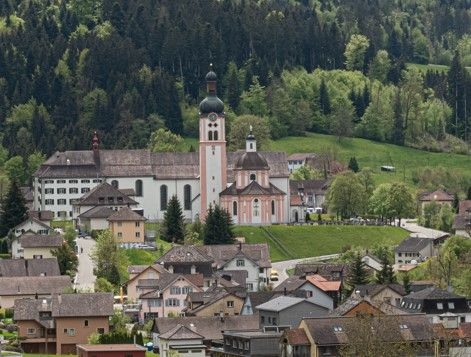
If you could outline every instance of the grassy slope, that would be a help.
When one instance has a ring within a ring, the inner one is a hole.
[[[448,170],[452,170],[457,173],[471,176],[471,157],[467,155],[461,155],[445,153],[435,153],[429,152],[356,138],[343,138],[339,141],[336,137],[327,135],[309,133],[304,137],[287,137],[270,143],[270,149],[277,151],[284,151],[290,154],[296,152],[319,152],[329,148],[333,149],[337,154],[337,159],[347,164],[350,157],[355,156],[360,168],[369,167],[374,170],[376,183],[380,183],[405,180],[407,183],[411,183],[411,171],[420,167],[429,166],[434,167],[441,166]],[[379,168],[383,165],[391,165],[396,167],[396,173],[381,172]]]
[[[341,252],[343,247],[355,247],[370,248],[376,245],[393,245],[397,244],[410,234],[406,231],[398,227],[342,226],[288,226],[281,225],[277,226],[271,226],[267,228],[295,258],[300,258],[332,254]],[[285,260],[289,258],[269,240],[260,227],[245,226],[235,227],[236,236],[245,236],[247,243],[257,243],[268,242],[270,245],[270,254],[273,261]]]

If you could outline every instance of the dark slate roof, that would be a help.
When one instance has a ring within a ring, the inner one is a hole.
[[[299,276],[294,275],[289,277],[283,281],[277,286],[272,290],[277,291],[283,291],[286,289],[287,291],[291,291],[295,290],[299,288],[307,282],[306,279],[303,279]]]
[[[465,297],[457,295],[446,290],[435,287],[430,287],[419,291],[413,292],[403,297],[401,303],[400,308],[409,312],[421,312],[431,314],[442,314],[447,312],[456,313],[467,313],[471,312],[470,308]],[[438,309],[437,303],[442,303],[442,308]],[[448,304],[453,302],[453,305]]]
[[[71,281],[69,276],[45,276],[43,277],[31,276],[21,277],[0,277],[0,296],[5,295],[31,295],[38,294],[45,295],[43,294],[61,293],[66,289],[71,287]]]
[[[189,263],[187,264],[196,263],[211,263],[215,260],[207,254],[196,246],[190,245],[185,245],[181,246],[174,246],[157,260],[156,263],[162,263],[164,262],[169,264],[176,263]]]
[[[108,217],[108,221],[146,221],[146,218],[132,210],[131,208],[127,207],[123,207]]]
[[[252,315],[244,316],[238,315],[236,316],[225,316],[222,318],[218,316],[204,317],[192,317],[188,316],[171,318],[167,317],[162,317],[154,319],[154,323],[152,331],[158,334],[164,334],[179,324],[183,325],[192,329],[194,332],[204,336],[204,340],[222,340],[223,338],[222,332],[226,330],[238,330],[242,329],[246,330],[259,328],[259,317],[256,315]]]
[[[291,161],[303,161],[310,157],[314,157],[317,155],[313,153],[294,153],[290,155],[289,154],[288,160]]]
[[[74,317],[97,316],[109,316],[113,315],[113,293],[80,293],[78,294],[54,294],[52,300],[52,317]]]
[[[55,248],[60,247],[63,243],[63,238],[59,235],[44,235],[28,234],[24,234],[19,237],[20,244],[24,248],[37,248],[48,247]]]
[[[329,280],[338,280],[342,277],[347,277],[349,272],[348,264],[344,263],[298,263],[295,267],[294,275],[299,275],[318,274],[325,278]],[[336,273],[340,274],[340,278],[335,278]]]
[[[198,152],[184,153],[154,153],[146,149],[139,150],[99,150],[99,161],[94,159],[93,151],[73,151],[57,152],[47,159],[36,172],[35,176],[39,178],[84,178],[107,177],[137,177],[147,176],[159,179],[178,178],[196,179],[199,175],[199,156]],[[289,177],[286,154],[282,152],[261,152],[260,154],[265,158],[270,168],[270,177]],[[227,154],[228,167],[227,172],[229,182],[234,181],[233,168],[239,157],[246,152],[231,152]]]
[[[384,301],[375,300],[371,300],[368,296],[357,296],[353,295],[348,298],[342,302],[342,304],[338,306],[328,314],[334,316],[344,316],[356,307],[363,304],[369,305],[373,309],[381,313],[389,315],[394,315],[405,314],[406,312]]]
[[[411,293],[405,297],[409,298],[422,299],[446,299],[461,298],[465,298],[461,296],[460,296],[446,290],[438,288],[434,286],[435,287],[429,287],[416,292]]]
[[[289,180],[290,189],[291,193],[298,193],[299,189],[303,189],[305,194],[310,193],[326,193],[327,190],[330,183],[330,180],[325,179],[319,180]]]
[[[355,290],[354,294],[358,294],[363,297],[364,296],[368,296],[373,297],[385,289],[388,288],[394,291],[400,295],[404,296],[407,294],[403,286],[399,284],[367,284],[363,285],[359,285],[355,286]]]
[[[220,194],[221,196],[226,195],[232,195],[230,196],[239,195],[285,195],[285,193],[274,185],[270,183],[268,187],[264,187],[260,185],[257,181],[251,181],[246,187],[239,189],[236,188],[236,184],[234,183],[230,186],[223,190]]]
[[[433,240],[432,240],[428,238],[423,238],[409,237],[405,239],[395,248],[395,252],[419,252],[424,249],[428,246],[433,243]]]
[[[237,244],[215,245],[209,245],[197,246],[196,248],[207,256],[209,256],[213,258],[218,269],[233,259],[238,255],[247,257],[261,267],[271,267],[268,244],[265,243],[255,244],[235,243]]]
[[[29,211],[28,213],[31,218],[34,218],[40,221],[52,221],[54,218],[54,212],[49,210],[45,210],[41,211]]]
[[[69,294],[62,294],[53,294],[52,297],[35,299],[21,299],[15,300],[14,320],[39,320],[39,312],[44,311],[50,311],[53,318],[68,317],[95,317],[99,316],[106,317],[113,315],[113,297],[111,293],[91,293]]]
[[[59,276],[60,274],[58,263],[56,258],[32,259],[0,259],[0,277],[25,277],[29,276],[34,277],[43,275],[48,276]]]
[[[278,294],[278,292],[274,291],[259,291],[257,292],[249,292],[248,291],[246,300],[249,299],[253,310],[256,310],[256,306],[260,305],[268,301]]]
[[[87,206],[110,205],[137,205],[136,201],[123,194],[122,192],[111,185],[105,182],[103,182],[85,194],[78,200],[77,204]],[[110,196],[113,200],[111,203],[109,200]]]
[[[371,323],[371,328],[378,333],[376,337],[388,342],[397,342],[406,340],[411,342],[432,341],[433,337],[433,331],[431,322],[426,315],[420,314],[414,314],[410,315],[380,315],[364,321]],[[358,339],[358,332],[354,330],[357,328],[358,322],[355,317],[330,317],[328,318],[305,318],[304,321],[308,330],[308,334],[313,338],[314,343],[318,346],[335,346],[347,344],[350,339]],[[383,327],[388,325],[388,329]]]
[[[268,162],[262,155],[257,152],[246,152],[240,156],[234,166],[234,169],[241,170],[269,170]]]
[[[160,340],[161,339],[183,340],[194,339],[198,339],[200,340],[204,338],[203,336],[193,331],[188,327],[180,324],[178,324],[173,328],[165,333],[159,335]]]
[[[225,281],[229,281],[240,285],[245,286],[247,277],[248,277],[248,272],[245,270],[224,270],[222,271],[216,272],[214,275],[219,278],[218,282],[222,284],[224,284]]]
[[[107,206],[96,206],[79,215],[78,217],[84,219],[103,218],[107,218],[111,215],[116,212],[116,211],[111,208]]]

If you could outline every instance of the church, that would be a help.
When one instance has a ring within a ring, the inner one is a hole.
[[[126,194],[138,203],[140,212],[150,221],[159,221],[163,219],[170,198],[175,194],[180,201],[185,219],[193,221],[197,218],[203,220],[210,205],[219,205],[229,212],[235,224],[252,225],[263,225],[290,222],[289,175],[286,153],[280,152],[258,152],[256,140],[249,127],[247,128],[246,149],[234,152],[227,152],[224,104],[217,96],[217,74],[211,70],[206,74],[207,96],[199,104],[199,151],[184,153],[155,153],[147,149],[129,150],[101,150],[98,136],[94,134],[91,150],[56,152],[44,162],[34,175],[33,184],[33,208],[37,211],[53,211],[55,219],[72,219],[73,215],[72,205],[84,195],[95,189],[101,182],[106,182]],[[109,198],[103,197],[102,204],[112,208],[117,204]]]

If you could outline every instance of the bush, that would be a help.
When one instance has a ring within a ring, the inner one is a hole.
[[[4,318],[13,318],[14,314],[14,310],[11,308],[6,308],[4,311]]]

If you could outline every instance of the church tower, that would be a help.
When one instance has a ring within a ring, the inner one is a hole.
[[[225,122],[224,103],[217,97],[216,90],[217,77],[211,66],[210,71],[206,74],[207,90],[207,96],[199,105],[200,116],[199,121],[199,152],[200,174],[200,203],[201,201],[200,216],[203,221],[210,205],[219,204],[219,194],[226,188],[227,180],[227,161],[225,131]]]

